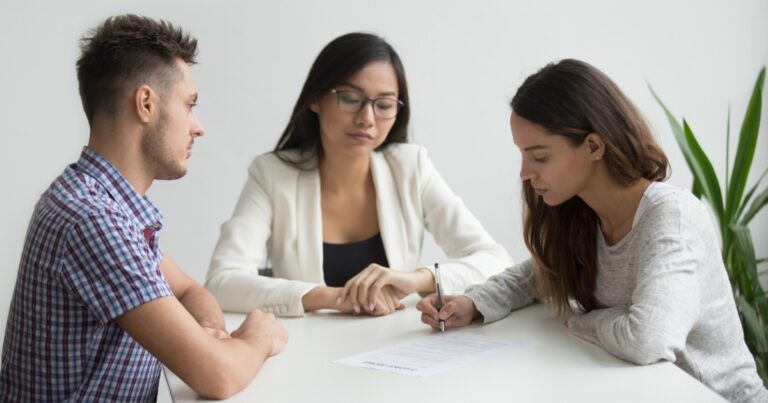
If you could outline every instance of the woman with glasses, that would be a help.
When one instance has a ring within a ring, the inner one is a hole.
[[[336,38],[323,49],[312,66],[289,121],[273,152],[258,156],[250,166],[248,178],[231,218],[223,226],[213,256],[206,284],[226,311],[247,312],[255,308],[287,316],[298,316],[317,309],[332,309],[351,314],[385,315],[403,307],[399,300],[413,292],[428,293],[434,290],[433,267],[418,267],[425,230],[429,231],[451,260],[440,263],[443,286],[446,291],[461,292],[469,285],[482,282],[513,263],[504,248],[497,244],[445,183],[420,146],[407,144],[407,129],[410,111],[405,73],[399,57],[389,44],[376,35],[353,33]],[[258,274],[267,257],[272,262],[272,278]]]
[[[573,335],[598,345],[619,358],[640,365],[670,361],[732,402],[768,402],[768,394],[756,371],[755,361],[746,345],[714,228],[705,205],[688,191],[663,182],[668,174],[668,161],[636,107],[606,75],[589,64],[569,59],[546,66],[525,80],[512,100],[511,132],[522,159],[521,175],[524,200],[524,238],[533,257],[490,278],[485,284],[470,287],[463,295],[446,297],[439,313],[436,308],[434,294],[417,303],[424,322],[437,329],[441,319],[448,328],[462,327],[477,319],[490,323],[539,299],[552,305],[567,317],[565,323]]]

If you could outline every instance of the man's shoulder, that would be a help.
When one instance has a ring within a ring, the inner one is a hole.
[[[60,176],[55,179],[41,197],[35,211],[36,218],[55,222],[58,226],[67,227],[85,223],[101,218],[116,218],[127,217],[120,206],[110,195],[100,182],[94,178],[77,170],[70,166]]]

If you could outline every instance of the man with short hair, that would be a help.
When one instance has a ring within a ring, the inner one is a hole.
[[[158,232],[162,226],[162,214],[144,195],[155,179],[177,179],[185,175],[194,140],[205,133],[193,109],[198,96],[189,66],[195,63],[197,41],[168,22],[132,15],[111,17],[82,40],[82,55],[76,64],[81,98],[90,127],[90,138],[77,163],[70,165],[51,185],[37,203],[28,230],[7,325],[0,371],[0,401],[151,401],[156,398],[161,362],[204,397],[227,398],[248,384],[268,357],[281,351],[288,335],[273,315],[253,311],[231,336],[226,332],[220,307],[210,293],[188,276],[158,247]]]

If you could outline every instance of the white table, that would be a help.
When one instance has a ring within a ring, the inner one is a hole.
[[[544,305],[535,305],[512,313],[506,318],[490,325],[475,325],[454,331],[471,332],[497,338],[528,338],[536,341],[530,349],[510,348],[466,366],[428,377],[419,377],[346,366],[332,362],[337,359],[404,342],[430,334],[432,330],[420,322],[420,314],[414,307],[415,301],[409,298],[406,309],[385,317],[355,317],[333,313],[315,313],[303,318],[282,318],[291,338],[282,353],[269,359],[251,384],[229,401],[236,402],[397,402],[529,402],[724,402],[721,397],[669,362],[645,366],[634,366],[611,355],[599,347],[569,335],[561,320]],[[202,401],[199,397],[177,377],[166,369],[169,388],[175,402]],[[228,330],[235,330],[244,315],[226,314],[226,321]]]

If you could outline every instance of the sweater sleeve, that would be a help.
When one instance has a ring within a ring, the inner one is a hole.
[[[473,301],[477,310],[483,315],[483,323],[489,323],[501,319],[514,310],[531,304],[538,299],[533,261],[529,259],[521,263],[507,269],[502,272],[491,277],[483,284],[475,285],[468,288],[464,295]]]
[[[281,316],[300,316],[304,314],[302,297],[319,284],[263,276],[258,273],[259,265],[266,261],[267,244],[272,232],[273,211],[268,179],[270,173],[266,164],[262,165],[258,157],[249,168],[249,174],[232,217],[222,225],[220,237],[214,250],[206,282],[206,286],[216,298],[224,311],[247,313],[255,308]]]
[[[482,225],[463,203],[461,199],[454,194],[428,158],[425,150],[421,149],[418,154],[421,177],[421,198],[425,227],[450,260],[440,263],[442,285],[446,294],[460,294],[470,285],[482,283],[491,276],[513,265],[513,261],[505,249],[494,241]],[[435,270],[431,267],[427,267],[431,272]]]
[[[637,285],[632,293],[630,306],[594,310],[586,314],[571,316],[566,323],[574,335],[597,344],[618,357],[636,364],[649,364],[662,360],[675,361],[676,353],[685,347],[687,337],[699,314],[699,287],[696,272],[698,265],[693,242],[675,237],[665,237],[647,242],[639,262]]]

